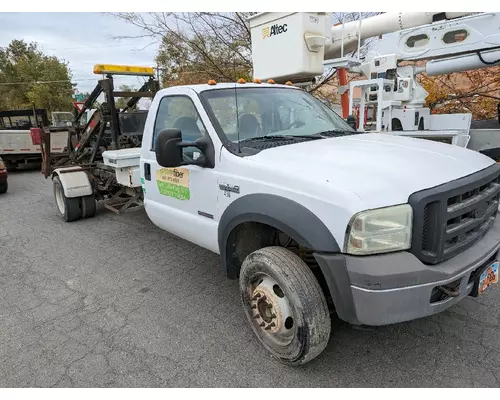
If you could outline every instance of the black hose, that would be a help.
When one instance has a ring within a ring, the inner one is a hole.
[[[489,61],[484,60],[480,52],[481,51],[478,51],[476,52],[481,62],[486,65],[492,65],[496,64],[500,62],[500,59],[498,59],[492,62],[487,62]]]

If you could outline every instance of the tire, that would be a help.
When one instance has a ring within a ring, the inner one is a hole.
[[[241,297],[246,316],[255,334],[262,345],[276,358],[283,363],[293,366],[299,366],[312,360],[322,353],[329,341],[331,329],[331,323],[329,311],[325,297],[317,280],[307,264],[291,251],[281,247],[267,247],[251,253],[244,261],[240,273],[239,283]]]
[[[86,196],[81,197],[81,217],[85,219],[86,218],[91,218],[95,216],[96,210],[96,206],[95,197],[93,193],[92,195]]]
[[[3,194],[7,192],[8,188],[8,182],[3,182],[5,183],[0,183],[0,194]]]
[[[60,180],[58,176],[55,176],[53,180],[54,191],[54,195],[56,203],[56,208],[58,209],[59,213],[63,219],[67,222],[71,222],[79,219],[81,215],[80,198],[67,198],[64,193],[63,187]]]

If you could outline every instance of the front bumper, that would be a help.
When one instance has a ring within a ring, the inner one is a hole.
[[[498,260],[500,245],[500,218],[497,218],[490,230],[479,242],[462,253],[446,261],[436,265],[425,265],[408,251],[382,255],[359,257],[337,254],[314,253],[327,283],[339,317],[350,323],[376,326],[401,322],[429,316],[443,311],[470,294],[474,287],[474,277],[477,270],[486,266],[494,259]],[[445,285],[458,282],[458,297],[448,297],[441,301],[431,302],[431,297],[436,287]]]

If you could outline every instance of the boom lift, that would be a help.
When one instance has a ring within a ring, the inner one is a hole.
[[[85,181],[86,177],[93,181],[94,193],[86,193],[70,200],[76,202],[80,201],[87,204],[78,206],[86,218],[95,214],[95,200],[104,200],[105,207],[117,213],[142,206],[142,193],[138,175],[138,168],[129,168],[127,157],[133,157],[141,145],[143,132],[147,111],[132,110],[141,98],[148,97],[152,98],[159,89],[159,83],[154,78],[154,68],[111,65],[95,65],[94,74],[106,75],[98,83],[76,116],[69,131],[66,152],[56,155],[49,150],[51,137],[49,129],[43,129],[41,136],[44,152],[44,162],[42,168],[45,178],[57,174],[59,180],[72,179]],[[125,75],[142,76],[148,78],[139,90],[130,92],[114,91],[114,75]],[[80,124],[83,115],[95,105],[102,93],[105,101],[98,107],[86,124]],[[121,149],[131,149],[127,152],[120,153],[122,158],[120,162],[103,158],[103,152],[112,153]],[[118,110],[115,103],[115,97],[130,97],[124,109]]]
[[[326,66],[361,74],[365,79],[353,81],[350,86],[349,116],[354,112],[353,92],[355,88],[361,88],[359,130],[365,130],[365,107],[374,107],[376,118],[375,131],[444,141],[464,147],[470,147],[471,114],[451,114],[431,115],[430,109],[423,107],[428,94],[417,80],[417,75],[424,72],[431,76],[500,65],[500,13],[489,13],[409,12],[405,13],[388,13],[331,27],[331,16],[327,13],[262,13],[249,18],[252,31],[252,49],[255,77],[261,79],[274,79],[277,83],[292,79],[296,83],[309,83],[324,72]],[[265,35],[264,31],[272,24],[287,27],[285,32],[275,35]],[[483,150],[487,142],[492,142],[489,134],[488,139],[474,138],[474,150]],[[363,57],[362,40],[378,36]],[[426,61],[425,66],[401,66],[402,62]],[[284,46],[285,41],[289,43],[301,51],[290,51],[290,47]],[[353,50],[357,52],[357,57],[347,56]]]

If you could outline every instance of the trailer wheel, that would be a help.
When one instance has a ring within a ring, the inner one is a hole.
[[[81,197],[81,217],[84,218],[90,218],[95,216],[96,210],[96,203],[94,194],[90,195]]]
[[[69,198],[65,196],[63,188],[60,180],[58,176],[55,176],[53,180],[54,188],[54,194],[57,208],[60,214],[65,221],[68,222],[74,221],[80,218],[81,213],[80,206],[80,198]]]
[[[318,282],[307,264],[291,251],[281,247],[268,247],[253,252],[245,259],[240,272],[239,286],[244,310],[254,332],[261,344],[275,357],[283,363],[294,366],[305,364],[318,356],[324,350],[328,343],[331,329],[331,322],[327,302]]]

